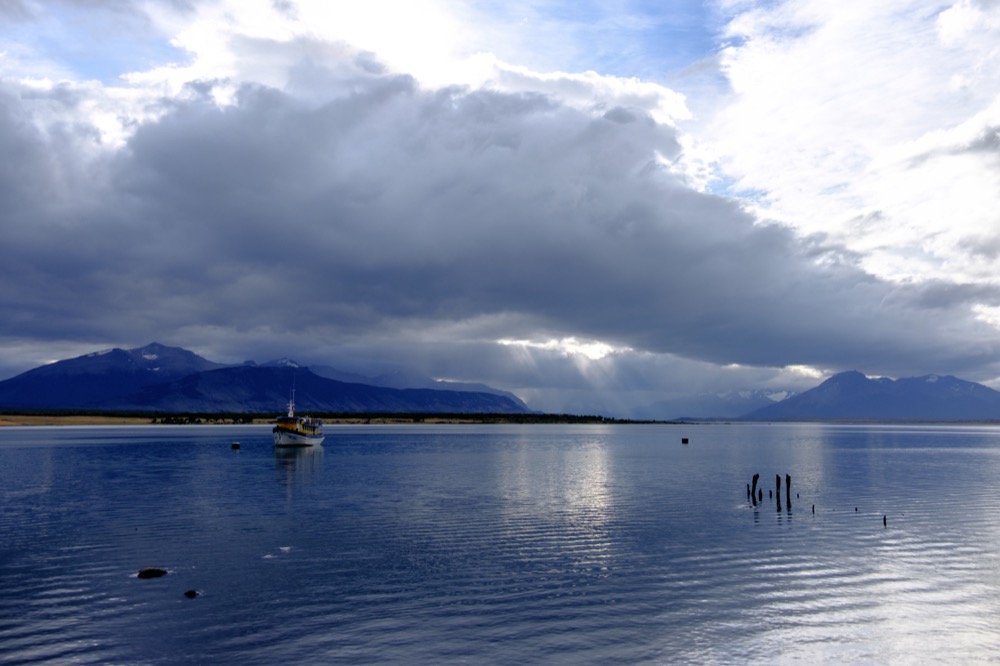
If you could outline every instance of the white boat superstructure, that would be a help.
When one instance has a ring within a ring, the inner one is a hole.
[[[295,416],[294,393],[293,389],[292,398],[289,402],[287,416],[278,417],[272,430],[275,447],[308,447],[322,444],[324,437],[321,420],[308,417]]]

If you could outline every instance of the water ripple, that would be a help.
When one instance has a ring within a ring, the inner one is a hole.
[[[346,428],[317,453],[274,457],[266,429],[128,429],[45,433],[32,445],[0,445],[0,582],[0,663],[240,663],[698,663],[731,664],[784,662],[971,663],[1000,659],[1000,563],[996,484],[1000,477],[999,435],[996,430],[797,427],[702,426],[688,448],[664,444],[680,440],[673,428]],[[754,472],[793,474],[797,494],[791,506],[746,504],[744,486]],[[135,573],[147,565],[169,570],[163,579],[140,580]],[[227,445],[235,438],[244,443],[237,455]]]

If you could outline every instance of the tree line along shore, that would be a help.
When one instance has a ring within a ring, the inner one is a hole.
[[[48,411],[44,412],[0,413],[0,426],[90,425],[201,424],[266,424],[275,422],[275,414],[215,413],[170,414],[156,413],[112,412],[83,413],[76,412]],[[453,423],[460,424],[593,424],[666,423],[663,421],[636,421],[591,415],[545,414],[510,414],[376,413],[316,413],[311,415],[331,424],[411,424],[418,423],[441,424]]]

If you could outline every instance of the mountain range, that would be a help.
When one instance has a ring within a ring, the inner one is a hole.
[[[356,376],[359,381],[343,381],[329,378],[286,359],[262,365],[251,362],[233,366],[211,362],[187,350],[153,343],[140,348],[126,350],[117,348],[44,365],[0,382],[0,410],[64,410],[131,411],[173,413],[262,413],[283,411],[294,387],[296,406],[301,411],[326,412],[437,413],[529,413],[528,407],[513,395],[491,388],[419,378],[420,387],[393,387],[364,383],[364,377]]]
[[[172,413],[263,413],[283,411],[293,388],[299,411],[350,413],[530,413],[529,406],[510,393],[481,384],[437,381],[421,375],[400,372],[374,377],[347,373],[327,366],[303,367],[286,358],[261,365],[250,361],[240,365],[217,364],[185,349],[153,343],[137,349],[112,349],[44,365],[0,382],[0,411],[30,410],[121,411]],[[870,378],[855,370],[834,375],[816,387],[799,393],[747,390],[669,400],[635,408],[629,416],[636,419],[671,420],[818,421],[841,420],[922,421],[1000,421],[1000,391],[950,376],[929,375],[902,379]]]
[[[848,371],[833,376],[814,388],[743,415],[742,420],[762,421],[847,420],[924,421],[987,421],[1000,420],[1000,393],[986,386],[949,376],[930,375],[902,379],[870,378],[858,371]]]

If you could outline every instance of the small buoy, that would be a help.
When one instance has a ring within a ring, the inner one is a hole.
[[[231,449],[234,450],[239,450],[240,448],[240,443],[234,441],[231,445]]]
[[[197,591],[192,589],[193,590],[188,590],[184,592],[184,596],[189,599],[193,599],[200,595]]]

